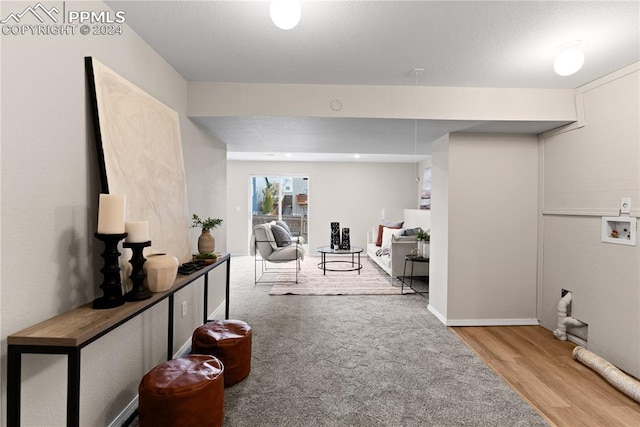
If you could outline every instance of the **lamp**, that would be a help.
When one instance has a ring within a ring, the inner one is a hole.
[[[554,71],[561,76],[567,76],[575,73],[580,70],[584,63],[584,54],[580,47],[580,42],[576,41],[565,44],[561,48],[562,50],[556,58],[554,62]]]
[[[298,0],[272,0],[270,6],[270,15],[273,22],[276,26],[284,30],[288,30],[294,28],[299,23],[301,15],[301,8]]]

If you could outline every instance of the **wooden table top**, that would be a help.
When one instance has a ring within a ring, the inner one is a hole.
[[[128,302],[121,306],[108,309],[94,309],[91,302],[29,327],[7,337],[7,344],[15,345],[82,347],[108,331],[116,327],[156,304],[223,263],[229,261],[231,255],[223,253],[214,264],[208,265],[188,276],[178,275],[171,289],[165,292],[153,293],[151,298],[142,301]]]

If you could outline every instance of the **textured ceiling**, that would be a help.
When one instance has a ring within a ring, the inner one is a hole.
[[[190,81],[262,83],[350,84],[355,85],[411,85],[479,87],[550,88],[565,89],[574,88],[640,60],[640,2],[590,1],[302,1],[302,22],[288,32],[275,28],[269,17],[269,2],[235,1],[196,2],[184,1],[107,1],[112,8],[126,11],[126,22],[183,76]],[[291,150],[305,144],[321,144],[327,153],[334,146],[350,152],[362,151],[362,140],[377,140],[368,146],[378,151],[392,142],[384,137],[395,132],[393,140],[404,140],[408,133],[413,134],[414,124],[407,121],[390,121],[346,123],[342,120],[239,118],[199,120],[229,146],[229,152],[246,151],[248,138],[261,137],[256,152]],[[573,76],[559,77],[552,71],[552,63],[559,46],[571,40],[581,40],[586,59],[583,69]],[[424,122],[419,125],[421,138],[427,145],[437,133],[447,132],[449,123]],[[409,73],[415,68],[423,68],[425,73],[417,79]],[[319,142],[318,129],[324,129],[330,136]],[[374,133],[361,130],[373,127],[384,131]],[[283,147],[282,140],[292,140],[296,143]]]

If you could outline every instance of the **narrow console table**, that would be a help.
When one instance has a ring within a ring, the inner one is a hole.
[[[79,426],[80,396],[81,349],[167,298],[168,301],[167,359],[173,359],[173,314],[175,293],[192,283],[197,279],[204,276],[204,307],[203,324],[208,321],[208,290],[209,284],[208,273],[214,269],[226,264],[226,283],[225,318],[229,319],[230,254],[223,254],[216,262],[186,276],[178,275],[171,289],[165,292],[153,294],[151,298],[142,301],[128,302],[121,306],[110,309],[94,309],[91,302],[78,307],[60,315],[37,324],[7,337],[8,351],[7,396],[7,426],[20,426],[21,394],[21,370],[22,354],[67,354],[67,426]]]

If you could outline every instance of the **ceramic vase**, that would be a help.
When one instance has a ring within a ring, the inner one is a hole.
[[[201,234],[198,239],[198,250],[200,254],[211,253],[209,252],[214,252],[215,248],[215,237],[211,234],[211,230],[207,229],[203,229]]]
[[[423,242],[421,256],[424,258],[429,258],[430,256],[430,243],[428,242]]]
[[[160,253],[148,255],[143,267],[146,276],[145,280],[148,288],[151,292],[165,292],[171,288],[176,278],[179,264],[178,259],[172,255]]]

